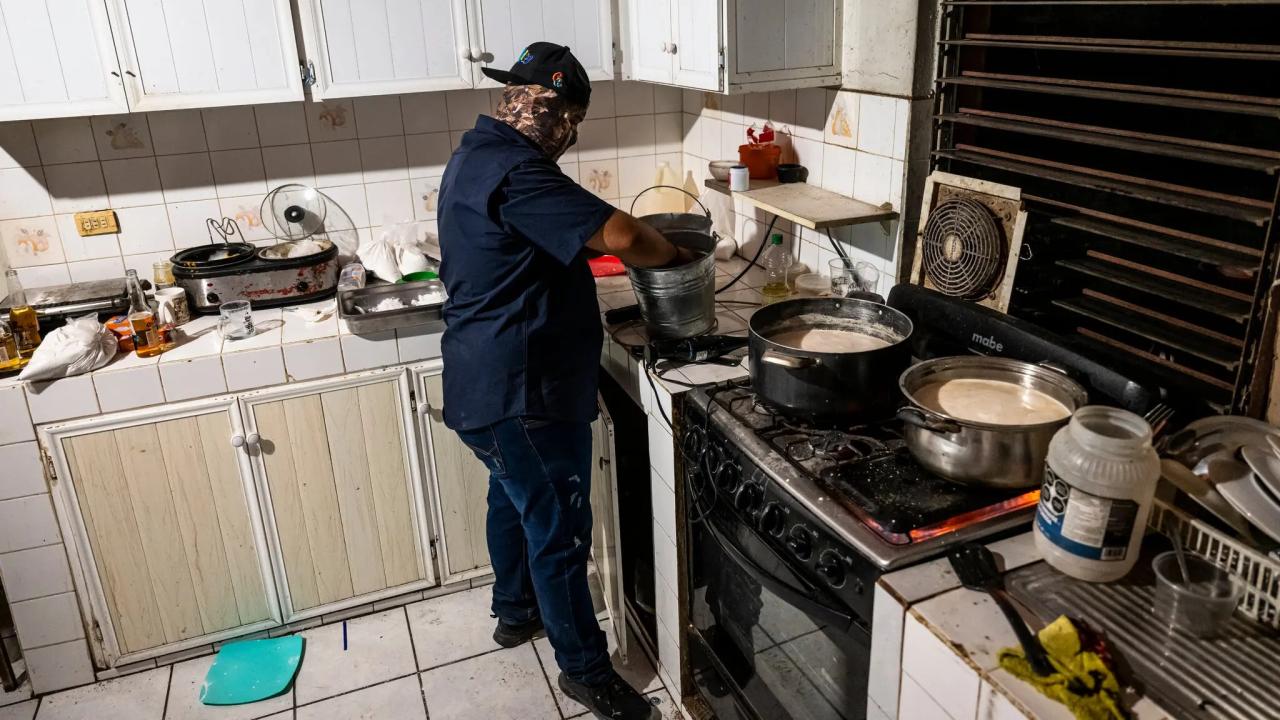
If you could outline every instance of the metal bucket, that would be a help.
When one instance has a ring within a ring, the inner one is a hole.
[[[698,260],[679,267],[661,268],[641,268],[628,266],[627,271],[651,339],[679,339],[691,337],[711,331],[715,325],[715,237],[711,230],[711,213],[704,208],[705,214],[683,213],[667,213],[644,216],[639,219],[657,230],[675,245],[704,253]]]

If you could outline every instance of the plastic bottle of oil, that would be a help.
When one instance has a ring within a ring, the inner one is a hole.
[[[41,340],[38,317],[34,309],[28,304],[27,297],[16,270],[11,269],[6,272],[6,282],[10,292],[9,324],[15,340],[18,352],[24,366],[34,353]]]
[[[790,264],[791,257],[782,244],[783,238],[781,234],[773,234],[769,240],[769,246],[765,251],[762,260],[766,274],[766,281],[762,291],[764,306],[791,297],[792,291],[787,278],[787,270]]]
[[[164,352],[165,348],[157,320],[141,288],[136,271],[128,270],[125,274],[130,305],[127,317],[132,331],[135,350],[139,357],[151,357]]]

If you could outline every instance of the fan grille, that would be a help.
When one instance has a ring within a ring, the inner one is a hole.
[[[924,271],[928,279],[935,288],[945,294],[970,299],[979,299],[989,294],[999,278],[1006,254],[1000,226],[991,210],[980,202],[967,198],[955,198],[942,203],[933,209],[926,224],[922,245]]]

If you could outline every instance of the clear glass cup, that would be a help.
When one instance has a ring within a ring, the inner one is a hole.
[[[1242,584],[1220,567],[1197,555],[1185,553],[1188,577],[1183,576],[1175,550],[1157,555],[1152,564],[1156,579],[1153,607],[1154,616],[1169,630],[1203,638],[1210,638],[1219,634],[1239,604],[1243,591]]]
[[[873,293],[877,292],[880,272],[876,267],[864,261],[854,261],[843,258],[835,258],[829,261],[829,272],[831,280],[831,294],[836,297],[847,297],[852,291]]]
[[[252,337],[256,332],[252,316],[251,306],[249,300],[236,300],[222,303],[219,307],[220,320],[219,331],[223,338],[229,340],[237,340]]]

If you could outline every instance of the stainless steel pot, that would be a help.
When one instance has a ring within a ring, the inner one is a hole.
[[[885,305],[864,300],[842,298],[786,299],[755,311],[749,323],[750,370],[753,388],[759,396],[782,412],[824,424],[877,420],[892,416],[901,401],[894,382],[910,361],[909,337],[913,329],[910,319],[902,313]],[[818,352],[799,349],[775,342],[772,336],[803,328],[825,328],[858,332],[882,338],[891,344],[885,347],[861,352]]]
[[[953,482],[975,486],[1014,489],[1033,487],[1043,482],[1044,464],[1052,435],[1069,421],[1069,416],[1056,421],[1025,425],[995,425],[959,419],[924,406],[916,399],[915,392],[928,384],[955,379],[987,379],[1011,383],[1047,394],[1073,412],[1087,403],[1087,393],[1082,386],[1061,372],[1048,367],[1005,358],[976,356],[934,358],[917,364],[902,373],[899,383],[900,390],[910,404],[899,411],[899,418],[905,422],[904,438],[911,453],[925,468]]]

